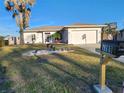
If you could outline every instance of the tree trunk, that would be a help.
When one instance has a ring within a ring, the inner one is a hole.
[[[20,45],[24,45],[24,40],[23,29],[20,29]]]
[[[20,13],[20,45],[24,45],[24,41],[23,30],[24,30],[23,27],[24,23],[23,25],[23,15],[24,14]]]

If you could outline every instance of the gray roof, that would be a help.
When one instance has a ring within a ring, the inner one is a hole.
[[[75,28],[79,27],[84,28],[99,28],[107,26],[108,25],[104,25],[92,24],[84,24],[80,23],[76,23],[74,24],[65,26],[63,27],[71,28]]]
[[[66,26],[42,26],[33,28],[29,28],[24,31],[25,33],[32,32],[51,32],[60,31],[64,29],[65,28],[79,28],[77,27],[84,28],[101,28],[107,25],[103,25],[91,24],[85,24],[77,23],[75,24],[74,24]]]
[[[32,31],[32,32],[36,32],[40,31],[43,32],[47,32],[52,31],[50,32],[55,31],[60,31],[65,27],[61,26],[43,26],[39,27],[31,28],[25,30],[25,32]]]

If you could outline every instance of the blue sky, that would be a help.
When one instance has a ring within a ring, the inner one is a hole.
[[[34,27],[48,25],[66,25],[76,23],[83,23],[103,24],[109,22],[118,22],[119,28],[119,29],[124,27],[124,6],[124,0],[36,0],[36,2],[32,9],[32,11],[30,23],[30,27]],[[19,30],[17,26],[16,25],[15,20],[11,17],[11,13],[6,11],[4,7],[4,0],[0,0],[0,35],[19,35]]]

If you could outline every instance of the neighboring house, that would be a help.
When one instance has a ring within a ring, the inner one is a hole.
[[[50,40],[49,38],[49,40],[47,39],[51,36],[50,35],[54,34],[54,33],[59,31],[60,32],[62,37],[61,40],[62,43],[73,44],[95,44],[100,43],[101,39],[101,35],[102,27],[106,26],[105,25],[101,25],[87,24],[72,24],[74,25],[62,26],[44,26],[30,29],[26,29],[24,32],[24,42],[27,44],[28,43],[32,44],[30,43],[43,43],[50,42],[54,43],[54,40]]]
[[[14,44],[19,45],[20,43],[20,37],[15,37],[16,41],[15,39],[16,43]]]
[[[9,36],[4,37],[5,45],[16,45],[20,44],[20,38],[18,37],[16,37],[8,35]]]
[[[122,29],[122,31],[121,29],[117,35],[117,40],[122,41],[124,41],[124,29]]]

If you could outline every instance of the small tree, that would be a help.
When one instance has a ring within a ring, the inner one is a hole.
[[[108,36],[108,35],[112,35],[112,37],[116,37],[117,33],[117,23],[115,22],[111,23],[107,23],[104,25],[108,25],[104,27],[103,30],[103,34],[106,34]],[[108,38],[109,37],[107,37],[107,38]]]
[[[23,45],[24,43],[24,38],[23,33],[24,29],[28,27],[29,25],[29,20],[31,12],[31,6],[34,4],[35,0],[5,0],[5,4],[6,10],[11,12],[12,13],[12,17],[16,19],[16,22],[20,29],[20,44]]]
[[[59,32],[57,32],[53,34],[52,37],[52,38],[56,40],[60,40],[61,38],[61,33]]]

